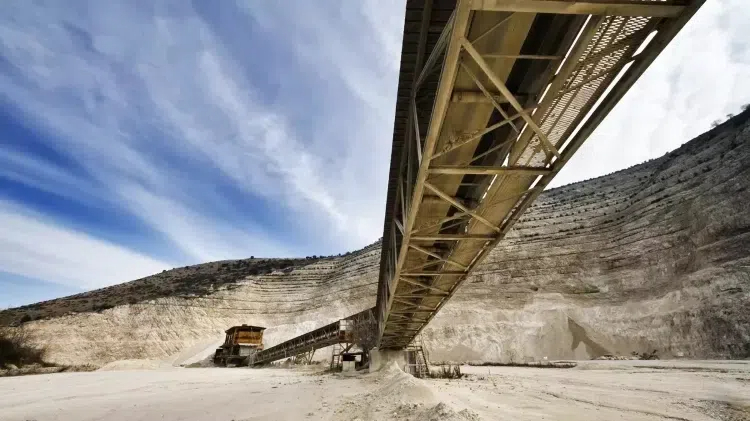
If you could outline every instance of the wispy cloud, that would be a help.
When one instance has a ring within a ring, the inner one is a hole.
[[[40,279],[53,279],[57,283],[77,288],[86,289],[123,282],[152,274],[172,267],[169,263],[163,262],[113,244],[93,238],[83,233],[64,228],[54,221],[46,220],[43,216],[31,213],[12,203],[0,201],[0,219],[3,223],[3,234],[0,238],[0,268],[12,268],[13,272]]]
[[[365,245],[380,236],[403,15],[403,3],[324,3],[293,8],[275,4],[223,3],[220,10],[206,4],[164,1],[146,5],[129,2],[14,3],[7,6],[0,21],[0,90],[5,118],[20,127],[15,135],[2,139],[0,182],[20,186],[9,199],[22,205],[4,209],[3,218],[30,227],[56,229],[52,220],[72,225],[77,231],[49,240],[44,253],[14,254],[14,259],[0,262],[0,270],[57,282],[108,283],[98,268],[78,265],[60,273],[75,257],[54,259],[55,251],[85,252],[85,243],[68,246],[65,242],[91,234],[87,241],[111,241],[173,263],[180,263],[260,255],[298,255],[340,252]],[[123,213],[137,232],[114,234],[105,226],[90,227],[81,215],[54,207],[44,194],[82,206]],[[42,223],[14,211],[29,211],[51,220]],[[341,12],[360,21],[337,27]],[[319,17],[309,27],[295,24],[310,20],[305,12]],[[147,271],[162,267],[156,259],[153,264],[136,265]],[[27,198],[31,191],[41,198],[33,203]],[[128,255],[108,249],[108,256]],[[31,264],[45,258],[48,266]],[[129,267],[132,255],[120,263]]]

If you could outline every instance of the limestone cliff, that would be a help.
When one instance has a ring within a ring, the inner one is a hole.
[[[50,361],[63,364],[101,364],[120,359],[143,358],[164,358],[189,348],[198,351],[223,340],[223,331],[231,326],[245,323],[267,327],[263,338],[267,347],[373,306],[378,274],[379,244],[374,244],[361,250],[339,257],[312,259],[252,259],[209,263],[177,269],[139,280],[82,294],[0,312],[0,321],[20,320],[25,313],[36,319],[23,324],[38,342],[48,346]]]
[[[536,358],[588,358],[608,353],[657,350],[661,356],[704,358],[750,358],[750,129],[750,112],[745,112],[661,158],[613,174],[545,192],[501,244],[486,259],[424,332],[424,338],[433,360],[468,361],[503,361]],[[0,312],[0,321],[17,322],[27,313],[32,320],[22,325],[50,348],[50,357],[58,363],[101,363],[122,358],[161,358],[221,337],[222,330],[233,324],[249,323],[267,326],[266,344],[271,345],[374,305],[380,246],[376,244],[345,256],[306,260],[262,260],[207,263],[80,295]]]
[[[660,158],[617,173],[544,192],[507,237],[491,254],[425,331],[434,359],[520,360],[524,358],[586,358],[610,352],[623,354],[657,350],[662,357],[681,356],[696,358],[750,358],[750,112],[746,112]]]

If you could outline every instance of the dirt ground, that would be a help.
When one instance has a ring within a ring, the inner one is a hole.
[[[345,375],[321,373],[319,368],[274,369],[220,368],[167,368],[156,365],[148,370],[131,363],[123,366],[131,370],[39,375],[0,379],[0,420],[208,420],[374,420],[619,420],[750,420],[750,361],[590,361],[571,369],[488,367],[462,367],[467,377],[460,380],[419,380],[391,367],[378,373]]]

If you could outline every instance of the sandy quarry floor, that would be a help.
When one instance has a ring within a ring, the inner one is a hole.
[[[40,375],[0,379],[0,420],[227,420],[416,420],[750,420],[750,361],[703,362],[635,361],[582,362],[575,369],[556,369],[485,367],[463,367],[471,375],[461,380],[418,380],[393,368],[374,374],[348,376],[316,373],[316,369],[166,368],[156,365],[150,370],[107,371]]]

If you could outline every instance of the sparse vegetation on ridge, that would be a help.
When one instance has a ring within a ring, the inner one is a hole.
[[[323,265],[327,262],[333,263],[338,256],[345,256],[352,261],[357,261],[368,251],[381,246],[377,242],[362,249],[333,256],[309,256],[301,258],[257,258],[253,256],[247,259],[219,261],[176,268],[132,281],[83,293],[0,311],[0,326],[19,326],[34,320],[54,318],[73,313],[97,313],[122,305],[132,305],[167,297],[197,298],[206,296],[223,289],[230,290],[239,287],[238,283],[249,277],[267,275],[275,272],[288,273],[312,265]]]
[[[32,345],[27,332],[19,328],[4,327],[0,329],[0,369],[17,368],[25,365],[36,364],[43,364],[46,352],[45,348]]]
[[[150,276],[129,282],[66,297],[0,311],[0,325],[20,325],[33,320],[57,317],[70,313],[99,312],[121,305],[137,303],[164,297],[181,296],[191,296],[200,297],[222,288],[231,289],[248,276],[264,275],[275,271],[289,271],[327,258],[315,256],[297,259],[257,259],[253,258],[240,260],[215,262],[172,269]]]

